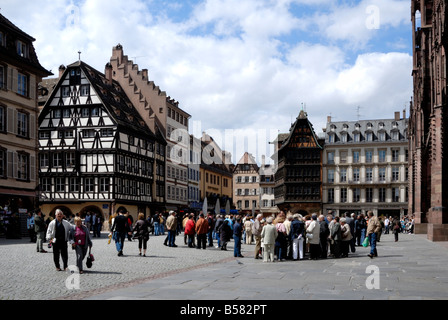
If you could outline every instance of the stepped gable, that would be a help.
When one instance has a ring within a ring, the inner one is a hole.
[[[122,77],[128,80],[129,88],[124,88],[129,95],[131,93],[135,96],[130,99],[134,101],[138,100],[140,109],[149,111],[148,115],[150,118],[158,114],[160,115],[159,108],[165,109],[167,103],[174,107],[179,108],[179,102],[167,95],[165,91],[163,91],[151,80],[149,80],[148,69],[139,70],[138,65],[133,63],[123,52],[123,47],[119,44],[113,48],[112,56],[110,60],[114,73],[114,77],[118,77],[115,72],[119,72]],[[189,116],[191,116],[183,110],[182,111]],[[165,123],[162,120],[160,124]]]
[[[146,135],[155,136],[153,132],[148,127],[125,93],[117,81],[109,81],[104,74],[98,71],[84,62],[80,61],[68,66],[68,68],[75,66],[79,66],[84,72],[86,76],[106,108],[117,123],[119,125]]]

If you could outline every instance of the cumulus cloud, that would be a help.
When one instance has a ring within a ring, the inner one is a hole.
[[[125,54],[142,68],[148,69],[150,78],[192,116],[191,120],[199,122],[202,130],[241,130],[252,133],[263,129],[269,132],[287,132],[301,109],[305,107],[317,133],[325,126],[326,116],[331,114],[337,120],[356,118],[356,107],[360,105],[363,118],[376,118],[393,117],[393,111],[399,111],[410,98],[412,91],[411,71],[412,61],[410,54],[399,50],[410,39],[390,38],[388,42],[396,47],[398,52],[388,52],[382,46],[367,50],[377,34],[409,26],[409,5],[407,0],[366,0],[351,2],[327,0],[264,0],[207,0],[199,1],[88,0],[80,2],[64,1],[22,1],[19,9],[14,0],[3,0],[1,13],[36,39],[35,46],[41,64],[56,75],[58,66],[76,61],[80,49],[82,60],[101,71],[110,58],[113,46],[122,43]],[[379,20],[371,20],[375,13],[379,13]],[[365,27],[374,26],[378,22],[379,29]]]

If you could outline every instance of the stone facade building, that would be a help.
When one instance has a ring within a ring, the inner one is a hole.
[[[413,68],[412,72],[414,91],[410,109],[409,134],[409,172],[410,176],[409,205],[409,212],[415,215],[415,233],[427,233],[428,239],[435,241],[448,241],[448,157],[444,156],[448,130],[444,128],[448,120],[447,103],[447,84],[446,80],[447,68],[446,48],[448,43],[447,16],[447,5],[445,0],[411,0],[411,16],[413,32]]]
[[[408,167],[408,141],[406,137],[407,121],[404,114],[400,119],[400,112],[395,112],[395,118],[378,120],[368,120],[332,122],[329,116],[325,130],[325,144],[323,156],[323,211],[333,213],[340,216],[346,212],[366,215],[367,211],[371,210],[377,215],[400,217],[407,213]]]
[[[39,62],[33,44],[35,39],[15,26],[12,22],[0,14],[0,182],[0,215],[22,214],[37,208],[38,191],[37,156],[38,151],[37,136],[37,126],[38,108],[37,87],[42,78],[53,74],[43,68]]]

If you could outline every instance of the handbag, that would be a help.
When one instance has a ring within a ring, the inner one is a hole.
[[[367,247],[369,244],[369,238],[370,237],[366,236],[362,244],[363,247]]]
[[[86,264],[87,268],[91,268],[93,263],[91,262],[95,261],[93,254],[91,254],[91,249],[89,246],[89,254],[87,258]]]

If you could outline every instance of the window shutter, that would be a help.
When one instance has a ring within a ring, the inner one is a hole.
[[[14,159],[13,152],[11,151],[7,151],[7,177],[9,178],[13,178],[13,169]]]
[[[13,69],[9,67],[7,69],[7,78],[6,83],[8,91],[9,90],[13,90]]]
[[[12,174],[13,178],[18,178],[18,156],[16,152],[14,152],[13,155],[13,167],[12,165],[13,170]]]
[[[34,156],[30,156],[30,181],[36,181],[36,157]]]
[[[16,69],[12,69],[12,91],[17,93],[18,91],[18,71]]]
[[[29,95],[30,99],[35,100],[36,98],[36,77],[34,75],[30,75],[29,78],[29,91],[30,89]]]
[[[36,137],[36,116],[34,114],[30,114],[29,117],[29,131],[30,129],[29,135],[30,139],[35,139]]]
[[[11,107],[8,107],[7,112],[7,130],[9,133],[16,134],[17,126],[17,110]]]

